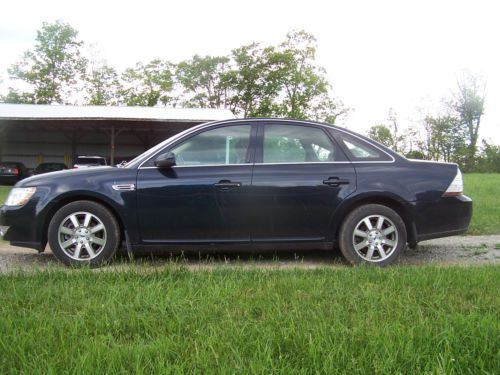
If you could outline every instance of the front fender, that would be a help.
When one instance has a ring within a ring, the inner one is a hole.
[[[132,242],[137,241],[138,235],[137,231],[136,200],[136,191],[118,191],[113,189],[113,185],[123,183],[130,183],[130,177],[114,180],[104,179],[100,180],[96,179],[83,184],[77,188],[72,184],[58,183],[42,186],[43,192],[39,197],[36,205],[37,229],[37,236],[42,243],[46,242],[47,232],[48,226],[52,217],[59,208],[71,202],[78,200],[91,200],[102,204],[108,208],[117,218],[123,230],[127,232]]]

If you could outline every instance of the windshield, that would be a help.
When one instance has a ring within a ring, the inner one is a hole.
[[[127,163],[125,167],[130,168],[138,167],[142,162],[148,159],[168,144],[185,135],[186,134],[196,130],[212,123],[211,121],[210,123],[206,123],[195,126],[176,134],[153,147],[146,151]]]

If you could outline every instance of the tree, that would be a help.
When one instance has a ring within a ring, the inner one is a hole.
[[[448,115],[435,117],[429,116],[425,117],[424,127],[426,131],[426,146],[427,158],[431,160],[439,160],[447,162],[453,161],[462,164],[463,162],[462,157],[465,147],[464,136],[458,120],[454,116]]]
[[[389,126],[392,136],[393,142],[391,147],[395,152],[403,151],[405,147],[404,142],[405,141],[404,136],[401,135],[397,113],[395,112],[393,108],[389,108],[388,118]]]
[[[6,99],[10,101],[27,102],[41,104],[66,103],[72,92],[77,81],[84,73],[87,61],[81,55],[80,50],[84,43],[77,39],[78,32],[68,24],[56,20],[55,24],[43,23],[41,30],[37,31],[36,43],[33,51],[26,51],[21,61],[11,66],[8,71],[11,78],[21,80],[29,84],[33,91],[20,93],[14,89],[10,89]]]
[[[312,111],[313,107],[312,105],[314,100],[324,96],[324,94],[328,93],[329,85],[325,77],[325,73],[323,69],[316,66],[315,62],[316,44],[315,38],[311,35],[303,31],[295,31],[287,34],[285,41],[277,47],[270,47],[265,50],[266,56],[271,70],[268,78],[275,83],[279,89],[281,99],[274,103],[273,108],[274,115],[298,119],[303,119],[308,118]]]
[[[393,137],[391,133],[391,131],[387,126],[383,124],[378,124],[380,125],[374,125],[370,128],[368,133],[368,137],[388,147],[392,147],[392,146],[394,142]]]
[[[121,88],[116,70],[103,62],[101,63],[97,63],[92,66],[86,77],[85,84],[86,98],[86,102],[91,105],[117,105]]]
[[[269,79],[269,75],[270,71],[268,61],[263,49],[258,44],[255,43],[237,48],[232,51],[231,56],[234,63],[234,67],[229,74],[229,83],[232,89],[231,106],[235,114],[241,115],[244,117],[267,117],[271,116],[271,106],[273,101],[277,96],[279,92],[279,88],[274,82]]]
[[[483,146],[478,160],[477,167],[477,171],[481,172],[500,173],[500,146],[491,144],[484,140],[482,140]]]
[[[454,93],[452,102],[450,104],[451,109],[456,113],[467,139],[467,153],[465,163],[465,170],[471,170],[474,168],[475,158],[477,151],[477,144],[481,118],[484,112],[485,92],[486,85],[482,79],[469,73],[465,73],[457,83],[457,89]]]
[[[126,69],[122,76],[122,87],[119,91],[120,96],[123,103],[129,106],[147,106],[166,105],[174,99],[170,95],[174,85],[173,72],[174,66],[169,62],[156,59],[145,65],[139,62],[135,67]]]
[[[192,59],[180,62],[177,66],[176,75],[178,82],[182,85],[185,97],[184,104],[189,107],[212,108],[230,108],[231,102],[231,83],[233,79],[229,64],[229,57],[223,56],[208,56],[202,57],[196,54]]]
[[[1,97],[0,101],[4,103],[19,104],[34,104],[34,96],[32,93],[24,92],[19,92],[18,90],[14,89],[10,87],[9,86],[7,95]]]

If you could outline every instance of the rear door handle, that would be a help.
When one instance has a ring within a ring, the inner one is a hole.
[[[214,184],[214,186],[222,190],[226,190],[228,189],[237,187],[241,187],[241,182],[232,182],[229,180],[222,180],[217,183]]]
[[[337,177],[330,177],[327,179],[323,180],[323,184],[328,185],[334,187],[341,185],[344,185],[349,184],[349,180],[345,179],[340,179]]]

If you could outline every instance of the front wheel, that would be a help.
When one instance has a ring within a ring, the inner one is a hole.
[[[55,256],[66,265],[78,266],[83,265],[98,266],[104,263],[114,255],[119,245],[120,235],[119,226],[113,214],[105,207],[93,201],[77,201],[68,204],[58,210],[51,220],[48,230],[48,238],[51,249]]]
[[[385,206],[377,204],[369,204],[357,208],[348,215],[342,224],[339,234],[339,242],[341,251],[346,259],[353,264],[357,264],[364,263],[382,266],[390,264],[396,259],[406,246],[407,237],[405,225],[400,216],[393,210]]]

